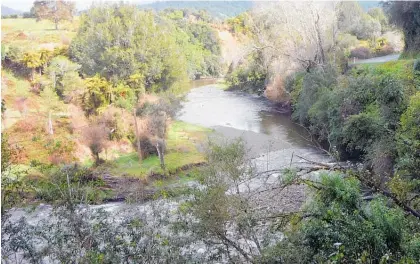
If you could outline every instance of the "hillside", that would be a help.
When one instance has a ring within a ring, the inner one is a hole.
[[[184,9],[205,10],[209,12],[214,17],[222,19],[235,16],[250,9],[253,5],[252,1],[195,1],[159,1],[151,3],[138,6],[143,9],[153,9],[159,11],[169,8],[180,9]]]

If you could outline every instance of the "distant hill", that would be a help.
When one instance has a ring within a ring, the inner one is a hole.
[[[197,10],[201,10],[203,9],[210,13],[212,16],[223,19],[235,16],[250,9],[254,4],[250,1],[158,1],[153,3],[143,4],[138,7],[145,9],[152,9],[158,11],[164,10],[165,8],[183,9],[187,8]]]
[[[1,15],[4,16],[15,15],[19,15],[23,13],[22,11],[16,10],[6,6],[2,5],[1,6]]]

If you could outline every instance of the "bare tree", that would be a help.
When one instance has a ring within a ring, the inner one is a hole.
[[[166,112],[160,109],[161,105],[157,105],[157,107],[151,114],[149,120],[149,130],[153,138],[154,143],[157,151],[161,166],[162,169],[165,169],[165,164],[164,159],[166,144],[165,139],[167,131],[167,116]]]
[[[88,127],[83,131],[83,135],[85,140],[91,151],[95,159],[95,163],[96,165],[100,164],[101,161],[99,155],[104,149],[106,146],[108,139],[108,134],[107,130],[105,126],[95,124]]]
[[[337,34],[336,26],[337,21],[334,3],[315,2],[304,2],[300,3],[292,2],[278,2],[276,3],[262,4],[253,11],[252,29],[255,36],[253,47],[254,51],[263,52],[264,66],[274,72],[292,70],[299,68],[309,70],[314,67],[326,65],[327,61],[326,53],[334,47],[334,40]],[[288,65],[286,70],[283,65]],[[280,70],[276,67],[284,67]]]
[[[138,157],[140,165],[142,161],[142,156],[140,140],[140,135],[138,125],[136,113],[136,109],[134,107],[133,112],[134,123],[135,129],[134,127],[136,138],[136,142]]]
[[[58,0],[54,1],[48,0],[38,0],[34,2],[33,11],[37,20],[48,19],[55,23],[55,28],[57,31],[59,22],[65,20],[72,20],[75,9],[75,3],[72,1],[66,1]]]

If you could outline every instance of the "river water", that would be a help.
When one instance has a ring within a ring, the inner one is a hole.
[[[231,139],[241,137],[244,141],[249,150],[249,153],[252,158],[267,160],[271,168],[283,166],[286,162],[290,162],[293,153],[301,155],[316,160],[325,159],[320,150],[315,148],[306,130],[291,121],[289,114],[283,114],[277,105],[263,97],[251,95],[246,93],[234,91],[226,91],[222,89],[217,85],[215,80],[201,80],[192,82],[192,88],[186,97],[182,110],[178,117],[181,120],[190,123],[196,124],[214,129],[216,134],[224,138]]]

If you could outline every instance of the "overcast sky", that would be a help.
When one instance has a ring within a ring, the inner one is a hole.
[[[1,4],[14,9],[21,11],[29,11],[33,4],[34,0],[1,0]],[[76,1],[76,6],[77,10],[81,10],[86,9],[93,3],[110,2],[121,2],[118,0],[114,1],[110,0],[74,0],[75,3]],[[149,3],[154,1],[146,0],[124,0],[124,2],[139,3]]]

